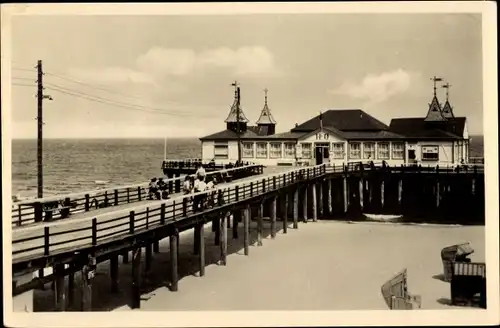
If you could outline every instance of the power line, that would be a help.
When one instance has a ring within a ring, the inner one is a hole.
[[[23,71],[27,71],[35,73],[36,71],[33,69],[22,68],[18,68],[12,67],[12,70]]]
[[[98,96],[82,92],[72,89],[49,83],[44,84],[49,86],[48,89],[50,89],[62,92],[70,93],[73,95],[78,95],[89,98],[90,97],[96,100],[107,102],[111,102],[118,105],[122,106],[131,107],[135,107],[156,113],[175,115],[182,116],[186,116],[191,113],[176,111],[168,111],[168,112],[164,109],[135,104],[117,101],[115,100]]]
[[[115,94],[130,98],[137,99],[141,100],[141,98],[136,96],[124,94],[114,90],[109,89],[102,87],[98,87],[78,80],[54,73],[47,72],[44,74],[51,76],[71,82],[92,88],[98,90],[104,91]]]
[[[16,83],[12,83],[13,86],[17,86],[32,87],[36,87],[36,85],[34,84],[32,85],[28,84]]]
[[[12,77],[12,79],[22,80],[31,81],[35,83],[37,81],[32,78],[18,77]]]
[[[131,105],[124,105],[120,103],[104,100],[97,99],[96,97],[89,96],[82,94],[71,92],[66,91],[58,88],[52,88],[47,88],[56,91],[60,93],[95,102],[114,106],[126,109],[147,112],[157,114],[167,115],[174,116],[187,116],[163,111],[159,111],[137,108],[131,107]]]

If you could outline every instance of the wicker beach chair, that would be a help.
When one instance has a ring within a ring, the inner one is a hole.
[[[407,286],[407,269],[404,269],[384,284],[381,289],[382,295],[386,303],[391,310],[409,310],[421,308],[421,295],[412,295],[408,293]]]
[[[475,303],[474,296],[479,294],[479,300],[478,305],[483,308],[486,308],[486,263],[460,262],[453,262],[451,282],[450,284],[451,288],[451,303],[454,305],[471,305]]]
[[[466,257],[473,253],[474,251],[469,242],[465,242],[467,243],[458,244],[446,247],[441,250],[441,258],[443,263],[444,275],[444,280],[447,282],[451,282],[453,271],[453,264],[456,262],[464,262],[468,263],[472,260]]]

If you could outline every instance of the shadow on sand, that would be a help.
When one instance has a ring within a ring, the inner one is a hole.
[[[123,257],[119,256],[119,292],[111,293],[110,260],[98,264],[95,277],[92,283],[92,311],[109,311],[130,304],[131,297],[132,269],[131,263],[125,264],[121,262]],[[170,263],[169,237],[160,241],[159,253],[153,253],[151,265],[151,269],[146,276],[145,271],[145,266],[144,262],[145,254],[144,248],[141,253],[141,300],[147,300],[153,295],[155,290],[164,287],[170,288]],[[181,234],[179,239],[179,255],[178,259],[179,289],[182,290],[181,280],[185,277],[193,275],[198,276],[199,272],[198,256],[193,254],[194,233],[192,229]],[[34,290],[34,312],[48,312],[55,311],[55,295],[50,283],[42,290]],[[205,225],[205,266],[216,264],[220,261],[220,246],[214,243],[215,233],[211,231],[211,222]],[[227,231],[228,244],[227,249],[227,255],[235,254],[244,256],[243,222],[239,222],[238,227],[238,239],[232,239],[232,226]],[[79,288],[81,280],[80,272],[76,272],[75,279],[74,300],[70,303],[67,294],[66,298],[68,303],[67,311],[81,311],[81,293]],[[250,223],[250,247],[257,247],[257,227],[256,220],[252,219]],[[271,232],[270,228],[271,224],[268,219],[264,217],[262,239],[270,238]],[[277,219],[276,226],[277,239],[282,234],[283,222]],[[288,220],[288,229],[292,228],[292,222]],[[231,261],[228,257],[227,265],[231,266]],[[66,279],[66,286],[69,280]]]
[[[440,274],[432,276],[433,279],[439,280],[443,282],[446,282],[444,278],[444,274]]]

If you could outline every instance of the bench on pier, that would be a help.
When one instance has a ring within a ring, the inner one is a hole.
[[[421,307],[421,295],[412,295],[408,293],[407,284],[407,269],[404,269],[388,281],[382,286],[381,291],[386,303],[391,310],[409,310],[419,308]]]
[[[486,267],[485,263],[463,262],[454,262],[452,267],[451,290],[451,305],[470,305],[477,304],[482,308],[486,308]],[[479,293],[479,301],[475,296]]]
[[[45,203],[42,209],[45,215],[44,218],[45,221],[49,221],[53,220],[55,212],[59,212],[60,214],[60,219],[64,219],[69,217],[70,215],[70,209],[74,207],[71,205],[63,205],[59,202],[53,202]]]
[[[470,258],[466,257],[474,252],[474,251],[469,242],[465,242],[467,243],[458,244],[446,247],[441,250],[441,258],[443,263],[444,273],[444,279],[446,282],[450,282],[452,278],[453,272],[453,266],[455,262],[471,262]]]

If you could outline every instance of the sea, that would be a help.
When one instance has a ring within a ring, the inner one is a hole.
[[[165,139],[46,139],[43,143],[43,156],[44,196],[106,188],[108,186],[124,185],[147,182],[153,177],[164,176],[161,169],[165,148]],[[22,198],[36,196],[37,190],[37,139],[13,139],[12,144],[12,194]],[[197,158],[201,157],[201,142],[196,138],[176,138],[167,140],[166,158],[171,159]],[[483,136],[471,136],[470,157],[483,157]]]

